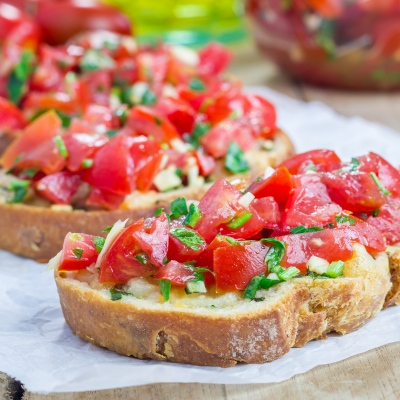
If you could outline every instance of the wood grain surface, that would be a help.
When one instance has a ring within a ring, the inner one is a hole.
[[[104,391],[54,394],[45,396],[28,392],[18,383],[0,371],[0,400],[10,400],[125,400],[129,399],[152,400],[178,400],[182,399],[199,400],[225,400],[292,399],[323,400],[338,399],[344,400],[353,399],[365,399],[369,400],[382,399],[400,399],[400,343],[393,343],[334,364],[317,367],[307,373],[295,376],[291,380],[276,384],[222,385],[194,384],[158,384]],[[322,101],[346,116],[358,115],[370,120],[389,125],[400,132],[400,93],[390,93],[348,92],[337,90],[328,90],[305,85],[286,77],[264,59],[259,56],[251,43],[247,43],[238,49],[236,58],[230,71],[240,77],[246,85],[266,85],[291,97],[307,101]]]

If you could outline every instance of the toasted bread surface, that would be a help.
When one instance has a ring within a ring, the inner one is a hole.
[[[168,303],[163,303],[159,296],[158,287],[153,284],[131,284],[129,290],[134,296],[123,296],[122,300],[112,301],[108,290],[74,279],[72,274],[55,272],[55,277],[65,318],[68,324],[76,335],[97,345],[105,347],[124,355],[176,362],[227,367],[239,362],[256,363],[271,361],[287,353],[291,347],[301,347],[311,340],[326,338],[329,332],[348,333],[359,328],[380,311],[391,286],[387,253],[380,253],[372,258],[361,245],[355,245],[355,257],[345,263],[344,276],[334,279],[295,278],[272,288],[258,292],[258,296],[262,296],[262,301],[244,300],[240,291],[223,295],[199,294],[185,296],[173,295]]]
[[[136,192],[128,196],[123,205],[120,209],[111,211],[100,211],[64,210],[59,208],[39,207],[23,204],[14,204],[0,203],[0,213],[2,217],[2,223],[0,227],[0,248],[22,256],[28,257],[40,262],[45,262],[55,255],[61,247],[66,234],[70,232],[83,232],[96,235],[119,219],[125,219],[129,218],[133,220],[152,215],[157,208],[162,207],[168,209],[171,201],[178,197],[185,197],[189,199],[200,200],[211,184],[207,184],[200,187],[189,187],[166,193],[160,193],[152,191],[146,193]],[[272,151],[258,150],[252,150],[246,154],[251,166],[251,176],[237,175],[230,175],[231,180],[239,177],[254,178],[262,173],[268,165],[274,167],[293,153],[293,146],[287,135],[279,130],[274,139],[274,147]],[[223,174],[220,167],[212,178],[217,178]]]

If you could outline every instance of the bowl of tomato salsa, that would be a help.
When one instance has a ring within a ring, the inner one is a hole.
[[[400,89],[400,0],[246,0],[246,11],[250,21],[250,27],[258,47],[262,53],[288,73],[307,82],[322,86],[352,89],[379,90]]]

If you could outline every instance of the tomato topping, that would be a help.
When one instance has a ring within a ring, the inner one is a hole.
[[[302,272],[306,272],[306,264],[312,255],[322,258],[330,262],[339,260],[346,261],[353,257],[353,248],[350,235],[345,230],[337,229],[325,229],[325,230],[300,234],[293,234],[282,236],[275,238],[286,243],[286,266],[296,266]]]
[[[263,228],[270,229],[277,229],[279,225],[281,218],[279,207],[277,203],[273,197],[264,197],[260,199],[255,198],[251,204],[252,207],[263,221]]]
[[[288,200],[289,196],[295,185],[294,184],[293,178],[286,167],[283,166],[276,169],[272,175],[265,179],[260,180],[255,182],[250,186],[249,191],[254,194],[256,198],[261,198],[271,196],[280,204],[284,203]]]
[[[207,77],[221,73],[227,66],[230,62],[232,58],[231,54],[225,47],[220,44],[216,42],[212,42],[200,50],[199,55],[200,62],[198,68],[200,75]]]
[[[79,174],[75,174],[68,171],[61,171],[44,177],[37,181],[34,186],[36,190],[40,193],[40,195],[54,203],[59,204],[71,204],[72,197],[78,189],[81,182],[81,178]]]
[[[9,169],[14,165],[17,156],[28,152],[51,139],[52,140],[55,136],[59,134],[61,127],[61,120],[54,111],[50,111],[40,116],[26,127],[22,134],[12,142],[10,146],[6,149],[1,158],[1,163],[4,168]]]
[[[238,244],[227,247],[219,247],[214,252],[214,269],[217,292],[244,290],[254,276],[259,275],[266,272],[266,265],[263,261],[268,250],[268,246],[264,245],[260,242],[251,242],[247,244]]]
[[[360,212],[371,211],[379,208],[387,201],[369,173],[361,172],[345,172],[343,173],[327,173],[322,175],[322,181],[327,187],[330,198],[336,203],[340,205],[343,209],[355,212]]]
[[[170,280],[173,286],[180,287],[185,287],[187,281],[191,279],[195,279],[194,270],[178,261],[173,260],[167,263],[166,265],[162,265],[154,276],[157,279],[166,279]]]
[[[288,168],[289,172],[292,174],[297,174],[306,172],[307,167],[312,167],[313,163],[318,171],[331,171],[335,169],[339,168],[341,160],[334,151],[330,150],[313,150],[298,154],[281,163],[280,166],[284,166]]]
[[[12,103],[6,99],[0,96],[0,131],[8,131],[16,129],[23,129],[26,125],[26,120],[24,116],[20,110]]]
[[[87,206],[95,206],[103,208],[107,210],[113,210],[119,208],[125,199],[125,195],[113,193],[106,190],[102,190],[95,188],[93,188],[89,196],[86,201]]]
[[[118,194],[129,194],[135,189],[134,164],[130,154],[130,147],[132,142],[131,138],[124,136],[116,136],[105,145],[97,151],[93,159],[93,167],[86,170],[83,174],[83,180],[96,188],[112,192]]]
[[[158,172],[163,156],[163,151],[160,146],[156,141],[148,139],[144,137],[138,137],[133,139],[133,142],[130,148],[130,153],[134,163],[137,190],[147,191],[151,188],[155,176]]]
[[[177,131],[170,121],[149,107],[143,106],[135,106],[130,111],[127,120],[127,125],[135,130],[138,134],[142,134],[148,137],[153,137],[157,142],[161,143],[168,142],[173,139],[180,137]]]
[[[383,235],[386,239],[389,245],[392,245],[400,242],[400,200],[396,199],[385,204],[381,207],[377,216],[375,217],[372,216],[368,218],[367,223],[377,228]]]
[[[189,247],[171,233],[169,235],[169,240],[167,258],[171,260],[175,260],[181,263],[183,263],[196,260],[200,254],[204,251],[207,246],[205,242],[196,246],[196,248]],[[191,228],[185,227],[186,230],[190,232],[194,232]]]
[[[119,128],[119,118],[113,114],[112,110],[108,107],[99,105],[92,104],[87,107],[83,116],[83,120],[87,122],[94,127],[101,126],[108,130],[115,129]]]
[[[379,180],[386,189],[390,191],[392,195],[396,196],[400,196],[400,172],[388,162],[376,153],[371,152],[366,155],[358,158],[360,171],[369,173],[374,172],[377,176]]]
[[[101,262],[100,268],[99,281],[101,283],[115,282],[116,283],[127,283],[131,278],[138,277],[144,277],[149,276],[155,272],[155,268],[148,259],[147,255],[143,253],[134,236],[139,231],[144,230],[144,220],[142,219],[123,229],[110,246],[105,252]]]
[[[341,207],[330,200],[326,186],[320,182],[316,182],[305,186],[296,188],[291,194],[286,205],[284,213],[282,217],[282,226],[283,230],[287,231],[298,226],[303,226],[307,227],[316,226],[321,227],[333,221],[336,214],[341,212]]]
[[[61,258],[61,262],[59,268],[60,271],[68,271],[85,269],[97,261],[98,255],[93,240],[94,236],[86,234],[74,233],[69,232],[66,236],[64,240]]]
[[[140,248],[148,254],[152,263],[159,267],[163,265],[167,255],[169,239],[169,222],[164,212],[159,217],[146,221],[149,223],[151,222],[150,226],[139,229],[132,234]]]
[[[211,174],[214,170],[216,166],[216,163],[214,158],[200,150],[196,150],[195,153],[196,158],[199,166],[199,171],[202,176],[207,176]]]

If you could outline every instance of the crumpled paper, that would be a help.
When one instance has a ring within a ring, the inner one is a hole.
[[[239,365],[226,369],[214,367],[202,367],[142,360],[121,356],[105,349],[99,348],[76,337],[65,323],[60,307],[52,272],[43,272],[44,266],[0,250],[0,370],[21,381],[28,391],[43,393],[58,392],[72,392],[108,389],[163,382],[192,382],[222,384],[257,383],[279,382],[290,378],[296,374],[303,373],[318,365],[336,362],[380,346],[400,340],[400,307],[393,307],[383,311],[360,330],[344,336],[332,335],[325,341],[314,341],[299,349],[293,349],[285,356],[273,362],[259,365]],[[332,148],[344,159],[373,150],[397,165],[400,161],[400,133],[382,125],[368,122],[360,118],[343,118],[321,103],[303,103],[264,88],[252,88],[251,90],[268,98],[277,106],[279,125],[291,136],[298,152],[316,148]]]

